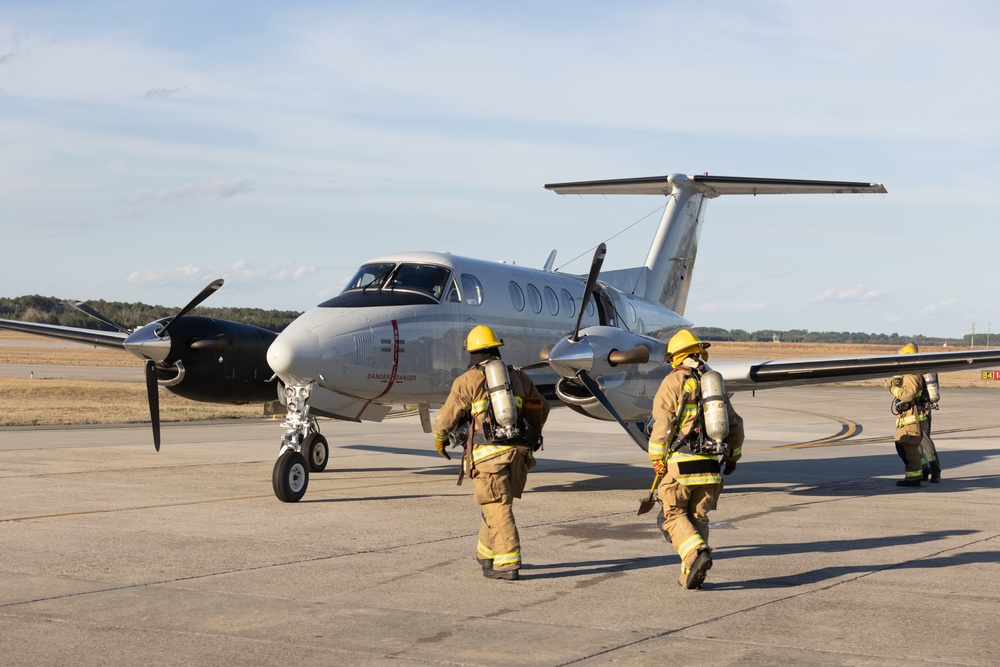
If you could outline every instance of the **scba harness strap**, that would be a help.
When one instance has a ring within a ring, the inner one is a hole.
[[[683,392],[674,423],[674,433],[679,433],[685,419],[690,416],[695,420],[691,429],[686,435],[676,438],[670,449],[673,452],[677,452],[711,456],[717,456],[726,454],[726,443],[710,440],[706,435],[703,406],[701,398],[700,385],[700,374],[694,369],[686,369],[678,368],[671,372],[686,371],[690,373],[690,377],[686,378],[683,384]]]

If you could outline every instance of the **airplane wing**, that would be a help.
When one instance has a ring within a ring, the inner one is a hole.
[[[1000,368],[1000,349],[987,349],[950,352],[941,352],[900,355],[896,354],[856,357],[751,361],[747,360],[731,361],[712,361],[709,366],[723,375],[727,391],[741,391],[790,386],[884,378],[903,374],[970,370],[992,365]]]
[[[707,198],[733,194],[796,194],[887,193],[884,185],[877,183],[813,180],[715,176],[703,175],[686,176],[675,174],[663,176],[548,184],[544,187],[559,194],[626,194],[671,195],[679,178],[683,179],[694,189]]]
[[[39,323],[0,319],[0,329],[10,330],[97,346],[124,350],[123,344],[128,334],[120,332],[114,332]]]

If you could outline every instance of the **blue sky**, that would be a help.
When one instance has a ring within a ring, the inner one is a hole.
[[[336,293],[364,259],[399,250],[437,250],[540,267],[554,248],[562,271],[585,274],[594,245],[609,238],[606,269],[642,264],[665,200],[652,197],[560,197],[542,188],[548,182],[706,172],[719,175],[884,182],[888,195],[719,198],[710,202],[686,314],[698,325],[747,329],[804,329],[954,336],[1000,328],[995,225],[1000,209],[997,111],[1000,75],[1000,4],[983,1],[745,2],[513,2],[502,5],[462,2],[40,2],[0,4],[0,297],[29,294],[182,306],[209,281],[222,276],[227,284],[205,304],[303,310]]]

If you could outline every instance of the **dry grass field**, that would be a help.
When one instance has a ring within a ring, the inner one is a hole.
[[[150,420],[144,384],[140,382],[87,381],[16,378],[0,378],[0,426],[105,423],[141,423]],[[0,364],[111,366],[142,368],[142,362],[131,354],[101,348],[77,346],[57,347],[16,347],[9,341],[40,341],[44,339],[24,334],[0,331]],[[892,354],[897,346],[836,345],[783,343],[714,343],[710,350],[712,359],[752,359],[817,358],[856,355]],[[230,406],[194,402],[160,391],[160,410],[162,422],[263,417],[262,405]],[[1000,389],[1000,382],[981,379],[981,371],[960,371],[940,374],[941,387],[987,387]],[[883,379],[844,384],[870,386],[886,386]]]
[[[144,382],[88,381],[56,379],[0,378],[0,426],[14,426],[148,422],[150,418]],[[134,367],[138,370],[143,368],[143,361],[124,351],[84,346],[51,347],[14,347],[10,341],[51,341],[26,334],[0,331],[0,364],[11,364]],[[189,421],[238,418],[259,418],[264,416],[262,405],[221,405],[191,401],[161,390],[159,396],[161,421]],[[140,370],[136,377],[143,377]]]

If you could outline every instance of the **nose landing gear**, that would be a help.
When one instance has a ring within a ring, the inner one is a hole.
[[[308,415],[309,409],[307,401],[311,392],[312,384],[306,385],[287,385],[284,390],[287,412],[286,420],[282,424],[286,431],[282,438],[278,457],[273,468],[272,485],[276,497],[283,502],[298,502],[304,495],[308,486],[309,472],[322,472],[326,467],[329,457],[329,446],[325,437],[320,434],[317,420]]]

